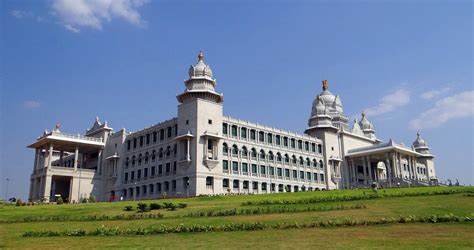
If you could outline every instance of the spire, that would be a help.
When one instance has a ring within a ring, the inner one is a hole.
[[[362,111],[362,118],[366,117],[365,111]]]
[[[201,61],[203,61],[203,57],[204,58],[202,50],[200,50],[198,56],[198,62]]]
[[[326,91],[328,88],[327,84],[327,80],[323,80],[322,83],[322,87],[323,91]]]

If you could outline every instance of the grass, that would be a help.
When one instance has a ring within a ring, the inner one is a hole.
[[[343,201],[329,201],[336,196],[359,196],[372,193],[372,190],[349,190],[318,192],[286,193],[281,194],[215,197],[201,197],[182,199],[163,199],[156,201],[140,201],[148,204],[169,202],[187,204],[187,208],[179,208],[175,211],[168,211],[164,209],[152,210],[147,214],[163,214],[163,218],[141,218],[126,220],[107,220],[73,221],[86,216],[116,216],[137,214],[136,211],[124,211],[124,206],[132,206],[136,209],[138,202],[124,202],[65,205],[49,205],[18,207],[12,206],[0,206],[0,248],[50,248],[55,247],[66,248],[106,247],[137,248],[141,247],[186,248],[210,248],[275,247],[282,248],[319,247],[392,248],[408,247],[413,248],[463,248],[472,249],[474,245],[474,222],[452,222],[439,224],[423,223],[393,224],[349,227],[276,229],[272,226],[284,223],[314,223],[331,220],[379,220],[383,218],[410,216],[425,217],[431,215],[452,214],[456,216],[474,216],[474,188],[437,188],[407,188],[378,191],[381,197]],[[32,238],[22,236],[26,231],[36,232],[48,230],[59,231],[67,229],[92,231],[102,227],[111,228],[117,227],[122,230],[139,228],[174,227],[181,225],[206,225],[217,227],[232,223],[237,224],[262,223],[266,225],[265,229],[257,231],[215,232],[135,236],[99,236],[67,237],[67,236]],[[233,210],[241,211],[242,209],[274,211],[270,213],[250,214],[234,214],[223,216],[185,217],[193,213],[216,213],[220,211]],[[263,201],[309,200],[324,200],[323,202],[280,204],[259,204]],[[29,222],[20,222],[28,218],[46,217],[55,216],[63,221]],[[364,209],[353,209],[333,210],[324,208],[341,206],[349,208],[363,205]],[[436,194],[448,190],[454,191],[444,195]],[[282,206],[286,208],[285,212],[278,212]],[[425,193],[420,196],[412,196],[416,193]],[[326,200],[320,197],[331,197]],[[401,192],[409,196],[399,195]]]

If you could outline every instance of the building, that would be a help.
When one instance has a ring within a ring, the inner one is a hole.
[[[115,131],[97,118],[84,135],[62,133],[58,124],[51,132],[47,131],[28,147],[36,150],[33,172],[31,172],[29,201],[54,201],[60,196],[67,201],[76,202],[93,195],[102,201],[219,194],[291,192],[356,188],[376,185],[389,186],[419,186],[438,185],[432,154],[426,142],[418,135],[411,148],[391,141],[385,143],[377,139],[374,127],[365,114],[350,126],[348,117],[344,113],[341,98],[329,91],[327,81],[323,80],[323,90],[313,103],[307,129],[301,134],[291,132],[230,117],[223,115],[224,96],[216,91],[216,83],[211,68],[204,63],[202,51],[198,57],[198,63],[190,67],[184,92],[177,95],[178,105],[177,117],[132,133],[123,130]]]

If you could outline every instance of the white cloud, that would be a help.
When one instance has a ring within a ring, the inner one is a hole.
[[[427,99],[425,100],[431,99],[435,97],[445,93],[449,91],[451,89],[448,87],[445,88],[437,90],[431,90],[423,93],[419,96],[423,99]]]
[[[410,94],[407,90],[403,89],[399,89],[394,92],[383,97],[378,105],[374,107],[368,108],[365,110],[367,114],[368,115],[372,116],[376,116],[384,114],[390,112],[394,110],[398,107],[404,106],[410,102]]]
[[[40,107],[41,105],[41,103],[37,101],[29,100],[27,102],[26,100],[23,104],[24,107],[30,109],[35,109]]]
[[[53,0],[51,6],[53,13],[59,20],[62,25],[67,29],[74,32],[80,32],[80,28],[86,27],[98,30],[102,30],[103,22],[109,22],[116,18],[120,18],[136,26],[143,27],[146,23],[141,17],[141,16],[137,9],[150,1],[147,0]]]
[[[422,113],[416,118],[410,121],[409,126],[411,129],[415,129],[432,128],[440,126],[445,123],[449,121],[454,119],[463,118],[467,117],[474,116],[474,91],[466,91],[458,94],[443,98],[435,103],[434,107]]]
[[[34,17],[34,15],[31,11],[17,10],[13,10],[12,12],[11,10],[11,15],[14,17],[19,19],[28,18]]]

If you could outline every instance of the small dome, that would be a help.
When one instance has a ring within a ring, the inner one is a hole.
[[[324,104],[322,102],[320,96],[317,96],[317,99],[315,100],[315,104],[312,105],[315,107],[314,110],[315,113],[311,115],[316,115],[325,114],[326,112],[326,108]]]
[[[188,72],[189,78],[203,77],[207,77],[212,79],[213,77],[212,71],[209,65],[206,65],[203,61],[203,53],[204,52],[200,51],[198,57],[198,63],[194,65],[191,65]]]
[[[360,122],[360,126],[362,130],[373,130],[373,125],[371,123],[367,118],[364,111],[363,113],[362,111],[362,118]]]
[[[428,146],[425,140],[421,138],[420,134],[421,133],[417,132],[417,137],[415,141],[414,140],[413,145],[415,148],[428,147]]]

